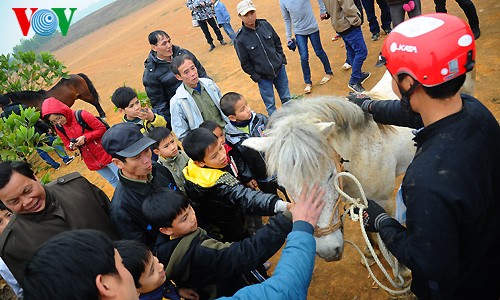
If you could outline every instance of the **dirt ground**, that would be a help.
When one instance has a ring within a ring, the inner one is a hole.
[[[210,52],[200,29],[192,27],[189,11],[181,0],[173,1],[158,1],[87,36],[55,52],[57,59],[63,61],[71,73],[85,73],[91,78],[100,94],[103,107],[107,113],[109,123],[114,124],[120,121],[120,115],[114,112],[110,97],[113,91],[124,83],[140,90],[144,90],[142,84],[143,62],[149,53],[148,33],[157,29],[162,29],[169,33],[174,43],[193,52],[223,92],[236,91],[242,93],[255,111],[265,113],[265,109],[258,93],[258,88],[241,69],[234,49],[230,46],[222,46],[217,43],[214,51]],[[347,245],[341,262],[327,263],[317,258],[308,299],[387,299],[391,298],[388,294],[372,285],[373,280],[369,278],[367,270],[359,263],[360,258],[351,246]],[[497,21],[500,17],[500,4],[495,0],[475,1],[481,24],[481,37],[477,43],[477,80],[475,94],[500,120],[500,101],[498,97],[499,75],[498,39],[500,35]],[[322,41],[335,73],[333,80],[324,86],[317,85],[323,75],[321,64],[310,47],[310,59],[313,83],[313,92],[304,99],[318,95],[346,95],[348,91],[347,84],[350,72],[341,69],[346,54],[341,41],[332,42],[331,38],[335,35],[329,21],[319,22]],[[365,84],[365,88],[370,89],[381,77],[385,70],[374,66],[385,35],[378,42],[371,41],[368,25],[364,24],[363,29],[369,53],[363,69],[372,72],[372,76]],[[258,18],[264,18],[270,21],[282,39],[285,40],[285,30],[279,7],[278,1],[255,0]],[[304,86],[298,53],[285,49],[288,60],[287,72],[289,77],[291,93],[302,94]],[[96,173],[88,170],[83,162],[79,159],[68,166],[63,166],[53,177],[77,170],[111,196],[113,188]],[[361,237],[355,224],[349,221],[346,227],[345,238],[352,240],[361,246]],[[223,0],[233,17],[232,22],[233,28],[238,29],[241,25],[236,13],[237,0]],[[464,14],[454,1],[448,1],[448,12],[465,18]],[[95,113],[94,107],[78,101],[72,108],[77,109],[86,109]],[[423,1],[423,13],[433,12],[432,1]],[[317,13],[317,1],[311,1]],[[277,254],[272,260],[276,263],[279,258]]]

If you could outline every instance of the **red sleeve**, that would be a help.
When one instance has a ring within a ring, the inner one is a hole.
[[[106,132],[106,128],[103,123],[90,113],[82,109],[81,114],[82,118],[89,126],[93,130],[89,131],[87,129],[84,133],[86,140],[87,141],[91,141],[101,139],[105,132]]]

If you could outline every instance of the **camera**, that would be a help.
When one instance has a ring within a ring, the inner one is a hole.
[[[69,147],[72,148],[74,148],[76,142],[77,142],[76,138],[71,138],[70,141]]]

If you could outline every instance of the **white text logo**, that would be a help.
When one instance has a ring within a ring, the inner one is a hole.
[[[400,44],[399,45],[395,42],[391,44],[390,48],[391,52],[393,52],[400,51],[417,53],[417,48],[416,46]]]

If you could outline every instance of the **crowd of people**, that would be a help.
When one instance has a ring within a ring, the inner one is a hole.
[[[100,189],[76,172],[62,176],[44,186],[40,183],[29,163],[22,161],[0,161],[0,273],[20,298],[28,299],[244,299],[306,299],[314,265],[315,247],[313,232],[323,207],[324,190],[317,185],[305,186],[294,203],[280,198],[276,175],[267,173],[264,154],[241,145],[247,138],[264,136],[268,118],[276,110],[274,88],[285,106],[291,99],[282,42],[270,22],[257,18],[257,6],[250,0],[240,1],[235,9],[242,22],[238,33],[231,28],[229,9],[219,0],[188,0],[187,5],[198,22],[212,51],[215,45],[208,29],[209,24],[222,45],[226,44],[217,23],[223,28],[233,44],[242,68],[258,86],[268,116],[254,112],[243,95],[236,92],[223,93],[193,53],[172,43],[171,37],[164,30],[155,30],[147,36],[151,50],[144,64],[143,82],[152,107],[140,103],[134,88],[124,86],[117,88],[111,98],[123,121],[108,128],[102,121],[86,111],[74,111],[54,98],[44,100],[41,114],[69,151],[79,150],[88,169],[96,171],[114,187],[111,201]],[[457,1],[468,11],[469,25],[457,17],[445,14],[421,14],[420,1],[376,0],[383,14],[380,26],[374,13],[374,0],[318,0],[321,20],[331,20],[332,26],[345,44],[347,64],[352,72],[347,86],[355,92],[347,98],[380,123],[415,128],[416,154],[405,175],[398,195],[406,210],[406,225],[394,220],[375,202],[370,200],[364,218],[366,230],[379,233],[392,254],[412,271],[411,291],[420,299],[496,299],[500,297],[499,275],[500,261],[497,254],[500,230],[500,127],[492,114],[473,96],[459,94],[467,73],[474,68],[476,56],[475,41],[479,36],[479,24],[472,1]],[[313,90],[309,62],[308,39],[322,64],[324,75],[319,84],[328,84],[333,75],[328,57],[321,43],[318,24],[309,0],[280,0],[288,48],[299,50],[306,95]],[[361,29],[364,18],[360,7],[365,8],[373,41],[379,40],[382,29],[386,34],[378,62],[391,73],[393,90],[401,100],[375,101],[364,95],[363,82],[371,75],[361,69],[368,53]],[[268,275],[268,261],[287,241],[272,277]],[[5,114],[18,104],[3,104]],[[64,163],[70,163],[73,157],[61,154]],[[400,45],[412,45],[416,50],[398,49]],[[444,8],[443,1],[436,1],[436,10]],[[266,225],[261,216],[270,216]],[[56,162],[44,159],[55,168]],[[411,19],[403,22],[406,12]],[[53,133],[46,124],[45,132]]]

